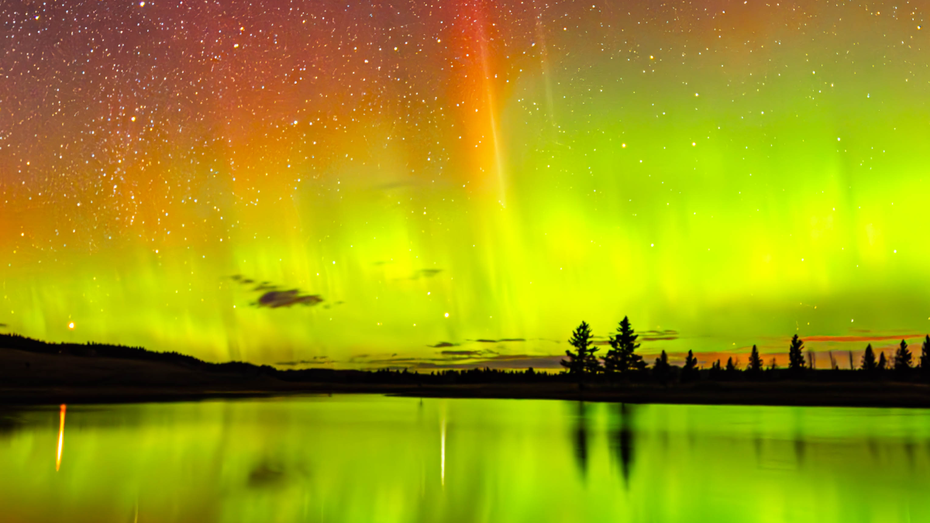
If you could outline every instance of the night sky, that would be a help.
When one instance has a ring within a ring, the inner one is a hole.
[[[554,366],[572,330],[583,319],[605,337],[626,314],[644,337],[643,352],[745,353],[755,343],[766,353],[783,353],[796,332],[816,351],[891,347],[930,331],[930,68],[926,3],[817,1],[588,2],[122,1],[4,1],[0,6],[0,322],[2,330],[50,340],[114,342],[185,353],[206,359],[353,367],[460,365]]]

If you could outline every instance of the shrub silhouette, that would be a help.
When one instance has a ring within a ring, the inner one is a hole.
[[[635,354],[635,350],[641,345],[635,342],[638,337],[635,333],[626,315],[617,328],[617,334],[610,338],[609,343],[611,348],[607,353],[604,359],[604,369],[607,374],[620,373],[625,373],[630,371],[645,370],[646,364],[640,355]]]

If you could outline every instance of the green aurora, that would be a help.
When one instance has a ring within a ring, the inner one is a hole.
[[[13,3],[0,9],[7,44],[0,59],[0,321],[8,331],[55,341],[113,342],[187,353],[205,359],[348,367],[472,365],[553,366],[571,330],[583,319],[605,336],[625,314],[645,336],[644,352],[744,353],[755,343],[766,353],[786,353],[789,337],[797,332],[814,351],[863,349],[867,341],[890,347],[930,331],[930,212],[930,77],[923,3],[805,2],[713,1],[703,4],[650,2],[413,4],[401,11],[378,5],[266,3],[265,9],[144,5],[75,8],[82,22],[71,22],[63,7]],[[200,34],[181,22],[186,18],[201,25]]]

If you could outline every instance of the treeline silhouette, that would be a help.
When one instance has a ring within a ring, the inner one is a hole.
[[[724,366],[720,358],[713,362],[708,370],[700,366],[693,352],[689,350],[682,367],[670,365],[665,350],[661,353],[650,368],[635,351],[641,346],[627,316],[623,318],[616,331],[608,337],[609,350],[602,357],[598,357],[590,325],[583,321],[573,332],[569,342],[574,350],[566,350],[566,358],[561,361],[565,374],[574,377],[578,382],[627,380],[640,381],[651,379],[667,384],[672,381],[685,383],[698,380],[737,381],[788,379],[809,379],[847,381],[886,379],[901,381],[930,380],[930,335],[925,336],[917,362],[906,341],[902,339],[891,361],[886,360],[884,352],[880,352],[877,361],[871,344],[867,345],[857,367],[851,351],[848,352],[850,367],[841,370],[832,352],[828,353],[830,361],[828,368],[817,370],[815,353],[805,350],[803,341],[796,333],[788,344],[788,367],[780,369],[774,356],[766,366],[755,344],[752,348],[746,367],[741,367],[739,360],[729,356]]]
[[[666,386],[701,381],[760,381],[799,380],[849,382],[871,380],[930,381],[930,334],[923,342],[918,358],[903,339],[891,360],[868,345],[856,366],[849,351],[850,369],[840,369],[831,352],[829,366],[817,370],[814,354],[805,350],[803,341],[795,334],[787,345],[789,366],[780,369],[774,358],[766,363],[754,344],[745,366],[732,357],[712,362],[709,368],[703,368],[690,350],[682,365],[672,365],[663,350],[650,366],[638,352],[638,336],[626,316],[607,340],[609,349],[600,357],[590,325],[583,321],[572,333],[560,374],[532,369],[516,370],[485,368],[437,370],[423,372],[401,368],[389,368],[371,371],[318,368],[280,370],[270,366],[239,362],[211,363],[176,352],[153,352],[140,347],[93,343],[51,343],[13,334],[0,334],[0,347],[49,354],[150,361],[178,365],[211,373],[222,373],[249,377],[266,376],[287,382],[308,382],[358,384],[441,385],[467,384],[600,383],[609,385],[627,382],[658,383]]]

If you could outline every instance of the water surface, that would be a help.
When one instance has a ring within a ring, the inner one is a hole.
[[[930,521],[930,411],[825,408],[583,404],[561,401],[426,399],[352,395],[346,396],[156,404],[40,408],[0,412],[0,521],[134,522],[555,522],[574,521],[675,522],[811,522],[824,523]]]

